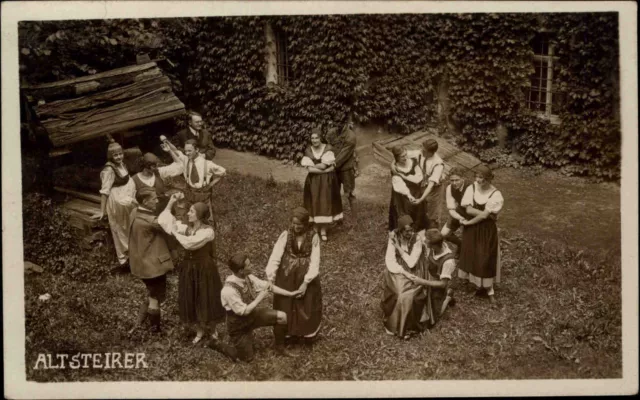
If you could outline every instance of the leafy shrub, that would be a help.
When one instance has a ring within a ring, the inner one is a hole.
[[[176,92],[188,106],[204,113],[220,145],[289,160],[299,160],[306,145],[308,134],[314,125],[341,126],[349,114],[359,123],[376,122],[404,135],[442,120],[436,116],[438,107],[460,136],[460,144],[467,150],[478,153],[497,144],[496,126],[501,123],[508,127],[513,144],[524,157],[524,163],[559,168],[570,174],[582,174],[616,180],[620,173],[618,21],[615,13],[549,14],[504,14],[358,15],[188,18],[165,20],[131,20],[38,22],[20,24],[21,67],[28,82],[62,78],[131,64],[137,51],[150,51],[170,58],[174,67],[166,67]],[[552,30],[558,69],[557,88],[566,98],[558,113],[562,123],[555,126],[531,113],[526,106],[525,95],[533,70],[531,40],[542,27]],[[266,62],[265,29],[266,23],[287,35],[293,81],[289,86],[265,85]],[[447,100],[436,94],[442,87],[447,87]]]
[[[82,240],[68,221],[68,216],[48,198],[38,193],[28,193],[23,196],[23,231],[24,259],[42,266],[47,271],[79,279],[96,280],[104,277],[108,270],[110,257],[100,242],[89,253],[82,247]]]

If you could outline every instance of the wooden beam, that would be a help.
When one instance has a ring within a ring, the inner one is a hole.
[[[35,111],[39,118],[54,117],[63,114],[86,109],[100,107],[114,102],[127,101],[154,90],[165,87],[169,90],[171,89],[170,79],[164,75],[160,77],[148,79],[99,93],[95,93],[91,95],[67,100],[58,100],[35,107]]]
[[[101,200],[101,196],[93,194],[81,192],[74,190],[57,186],[53,188],[55,191],[73,196],[77,198],[87,200],[94,203],[100,204]]]
[[[162,76],[162,73],[155,63],[149,63],[143,65],[123,68],[116,70],[109,71],[99,74],[86,76],[70,80],[54,82],[36,86],[24,86],[23,90],[33,103],[42,100],[49,101],[58,99],[75,97],[115,87],[129,84],[150,78]]]

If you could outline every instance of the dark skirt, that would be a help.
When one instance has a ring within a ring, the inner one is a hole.
[[[496,276],[498,257],[498,235],[496,223],[492,218],[487,219],[474,225],[464,226],[462,236],[462,244],[460,250],[459,268],[465,272],[479,278],[493,278]]]
[[[319,223],[330,223],[343,219],[343,214],[342,201],[340,193],[340,184],[335,172],[319,174],[308,174],[305,182],[303,202],[304,206],[310,213],[310,222]]]
[[[427,290],[421,286],[412,282],[401,274],[393,274],[386,269],[383,273],[383,282],[384,288],[381,306],[384,316],[384,324],[387,330],[400,337],[404,337],[410,331],[422,331],[428,326],[425,321],[421,322],[425,311],[425,307],[428,303]]]
[[[218,270],[213,258],[209,257],[194,257],[189,253],[202,253],[201,249],[194,252],[187,251],[185,255],[185,259],[180,266],[178,299],[179,315],[182,322],[189,323],[198,323],[203,325],[214,322],[218,322],[225,318],[226,313],[221,303],[221,294],[222,284]]]
[[[389,231],[396,230],[398,223],[398,219],[404,215],[410,215],[414,222],[413,226],[416,231],[419,231],[427,228],[428,223],[427,216],[426,203],[422,202],[416,205],[412,204],[407,197],[396,192],[392,189],[389,211]],[[413,196],[418,198],[418,192]]]
[[[315,334],[319,329],[322,317],[322,294],[319,276],[312,280],[308,285],[305,295],[300,299],[282,296],[274,294],[274,299],[273,308],[287,313],[287,335],[294,336],[310,336]],[[283,260],[283,263],[278,270],[275,281],[275,285],[283,289],[290,291],[296,291],[303,282],[304,277],[308,269],[308,259],[303,258],[299,259]]]

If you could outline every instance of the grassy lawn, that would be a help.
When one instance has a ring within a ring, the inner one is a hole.
[[[382,326],[380,304],[388,209],[386,205],[360,202],[357,215],[347,212],[344,226],[330,233],[329,243],[322,247],[321,275],[324,303],[324,316],[320,339],[311,349],[300,346],[289,347],[295,358],[277,358],[272,351],[272,335],[269,327],[256,331],[259,349],[255,360],[250,364],[232,362],[215,351],[191,344],[192,334],[179,323],[177,312],[177,273],[169,278],[169,295],[164,307],[164,332],[158,336],[143,332],[130,338],[125,334],[134,322],[138,304],[145,295],[144,285],[129,275],[112,277],[95,282],[84,282],[48,273],[25,276],[27,379],[39,381],[150,380],[317,380],[615,378],[621,378],[621,327],[620,254],[591,249],[577,250],[546,243],[527,231],[528,227],[502,229],[503,279],[496,292],[497,305],[492,307],[487,300],[474,297],[473,291],[454,281],[457,303],[434,329],[407,341],[386,335]],[[281,184],[231,173],[220,185],[215,208],[219,218],[217,238],[220,259],[225,260],[233,251],[244,250],[250,254],[258,276],[262,277],[273,244],[288,224],[290,210],[302,202],[302,192],[298,184]],[[113,370],[80,369],[32,370],[38,353],[108,352],[145,352],[149,369]],[[104,248],[96,248],[91,252],[111,261]],[[49,292],[53,298],[47,302],[39,302],[37,296]],[[220,270],[223,279],[230,273],[224,266]]]

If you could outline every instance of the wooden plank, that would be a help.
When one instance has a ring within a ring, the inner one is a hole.
[[[37,115],[41,118],[56,116],[62,114],[85,109],[99,107],[103,105],[118,101],[124,101],[129,100],[153,90],[164,87],[171,89],[170,79],[164,75],[160,77],[148,79],[121,87],[83,97],[66,100],[59,100],[41,105],[34,108]]]
[[[155,62],[150,62],[148,63],[118,68],[106,71],[91,75],[88,75],[76,78],[35,85],[26,85],[22,86],[22,89],[32,91],[62,86],[71,85],[78,83],[91,81],[131,73],[136,73],[156,67],[158,66]]]
[[[87,140],[102,136],[111,133],[115,133],[127,130],[154,122],[159,121],[184,114],[184,104],[171,94],[158,101],[141,107],[132,107],[125,112],[106,112],[105,114],[69,129],[63,128],[67,125],[59,125],[55,128],[43,124],[48,131],[51,140],[54,146],[57,147]]]
[[[94,215],[95,213],[100,211],[100,203],[90,202],[85,200],[79,199],[73,199],[63,204],[63,207],[66,209],[72,210],[88,216]]]
[[[24,90],[33,103],[42,100],[50,101],[58,99],[78,97],[80,95],[112,88],[133,83],[137,81],[144,80],[153,77],[159,77],[163,75],[157,66],[150,70],[135,70],[122,74],[117,74],[96,78],[96,75],[81,77],[86,81],[73,83],[62,83],[54,82],[50,84],[42,85],[35,87],[25,87]]]
[[[91,202],[100,204],[101,200],[101,196],[93,194],[82,192],[77,191],[69,188],[57,187],[53,188],[58,192],[63,193],[82,199],[87,200]]]
[[[146,93],[135,98],[103,108],[95,108],[80,112],[63,114],[53,118],[42,120],[43,126],[50,132],[57,129],[63,128],[68,130],[73,126],[79,125],[80,126],[93,122],[111,119],[117,116],[122,112],[130,111],[133,109],[139,110],[152,107],[168,98],[172,100],[175,96],[170,92],[170,88],[165,87],[156,89],[154,91]]]

